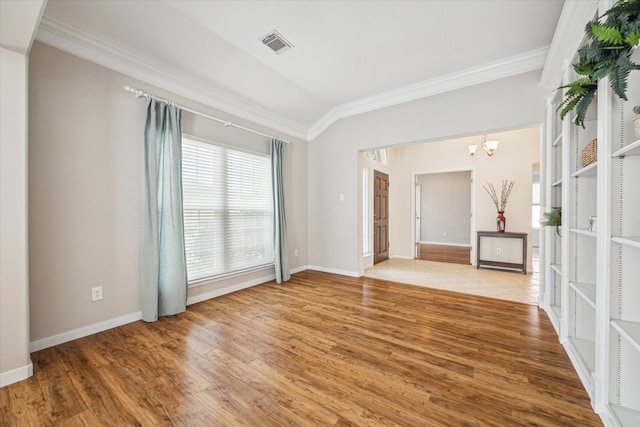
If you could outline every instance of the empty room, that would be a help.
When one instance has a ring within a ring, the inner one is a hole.
[[[421,1],[245,0],[0,0],[0,426],[640,426],[640,194],[635,186],[640,179],[640,0],[425,0]]]

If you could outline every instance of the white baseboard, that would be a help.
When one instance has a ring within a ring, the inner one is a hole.
[[[323,272],[341,275],[352,277],[360,277],[361,275],[357,272],[345,270],[331,268],[319,266],[309,265],[307,269]]]
[[[392,254],[389,257],[389,258],[394,259],[402,259],[411,260],[415,259],[414,257],[406,255]]]
[[[100,332],[130,323],[137,321],[142,319],[142,312],[137,312],[131,314],[108,320],[38,340],[30,342],[30,352],[34,352]],[[187,299],[187,305],[193,304],[230,293],[234,292],[274,280],[275,276],[272,274],[238,284],[219,289],[194,296]],[[309,266],[303,266],[290,270],[292,274],[309,269]],[[0,380],[4,381],[4,374],[1,374]],[[26,378],[21,374],[20,378],[16,381]]]
[[[304,265],[290,270],[290,274],[293,274],[310,269],[311,268],[307,265]]]
[[[90,335],[120,326],[137,321],[142,319],[142,311],[133,313],[83,327],[39,340],[30,342],[30,352],[34,352]]]
[[[0,387],[2,387],[27,379],[33,375],[33,366],[31,362],[28,365],[17,368],[6,372],[0,373]]]

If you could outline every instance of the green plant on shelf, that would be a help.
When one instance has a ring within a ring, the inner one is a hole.
[[[566,90],[563,100],[558,108],[562,120],[570,112],[575,110],[575,116],[574,123],[584,128],[585,116],[590,105],[595,98],[597,92],[598,82],[601,78],[608,77],[611,88],[618,97],[624,100],[628,100],[626,93],[628,78],[631,71],[640,69],[640,64],[633,63],[631,56],[633,48],[640,43],[640,0],[620,0],[601,17],[588,23],[585,28],[586,37],[591,42],[579,49],[579,60],[572,66],[578,75],[576,80],[558,88]]]
[[[552,207],[552,211],[543,213],[544,218],[540,222],[542,226],[554,226],[556,229],[556,233],[560,236],[559,228],[562,224],[561,207]]]

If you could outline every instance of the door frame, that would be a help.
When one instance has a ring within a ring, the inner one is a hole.
[[[474,237],[476,233],[476,214],[475,210],[476,204],[476,167],[470,168],[432,170],[421,172],[413,171],[411,177],[411,212],[412,218],[410,218],[411,228],[412,259],[416,259],[418,255],[417,251],[416,226],[416,220],[415,216],[416,210],[416,196],[415,192],[417,176],[422,175],[428,175],[445,173],[466,172],[470,172],[471,177],[470,188],[471,207],[470,236],[470,243],[471,247],[470,256],[470,261],[471,265],[475,266],[476,252],[476,246]]]

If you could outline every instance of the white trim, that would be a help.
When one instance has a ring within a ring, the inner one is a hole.
[[[137,321],[142,319],[142,311],[137,312],[111,319],[86,326],[66,332],[49,337],[30,342],[30,352],[34,352],[61,344],[107,330],[130,323]]]
[[[309,267],[308,265],[304,265],[304,266],[297,267],[293,269],[290,269],[290,274],[295,274],[309,269]]]
[[[466,245],[451,243],[447,245],[456,246],[464,246],[470,248],[470,264],[476,266],[476,249],[474,243],[476,232],[476,214],[475,210],[476,194],[475,188],[476,176],[476,166],[470,168],[466,168],[442,169],[426,171],[416,171],[412,172],[412,187],[415,188],[418,176],[425,175],[431,175],[447,173],[453,173],[468,172],[470,177],[470,202],[471,206],[470,233],[470,243]],[[416,242],[416,220],[411,220],[411,235],[413,236],[411,241],[413,258],[407,259],[417,259],[418,255],[417,250],[417,243],[438,244],[444,244],[446,243],[424,242]],[[412,188],[411,205],[414,213],[416,209],[416,196]]]
[[[352,277],[361,277],[361,276],[358,272],[352,271],[347,270],[337,269],[326,267],[311,265],[309,265],[307,269],[317,271],[328,273],[335,274]]]
[[[142,81],[250,121],[299,138],[306,138],[307,131],[306,127],[258,106],[254,103],[214,83],[183,72],[175,68],[151,60],[138,53],[126,51],[46,15],[42,19],[36,36],[36,40],[79,57]]]
[[[33,364],[29,362],[29,364],[6,372],[0,373],[0,387],[2,387],[27,379],[33,375]]]
[[[310,127],[277,114],[221,86],[145,57],[141,52],[130,52],[66,24],[47,15],[42,18],[36,37],[38,41],[110,69],[225,112],[290,135],[310,141],[316,138],[326,129],[339,119],[400,104],[422,98],[528,72],[543,68],[549,51],[548,46],[457,72],[360,99],[353,102],[333,107]]]
[[[415,259],[414,257],[406,255],[394,254],[390,254],[389,257],[391,259],[400,259],[411,260]]]
[[[137,312],[131,314],[111,319],[38,340],[30,342],[30,352],[34,352],[61,344],[120,326],[137,321],[142,319],[142,312]],[[268,275],[245,282],[187,298],[187,305],[190,305],[240,290],[275,280],[275,274]],[[291,275],[308,269],[308,266],[302,266],[291,270]],[[0,384],[4,384],[4,376],[14,372],[12,370],[8,373],[0,374]],[[32,375],[32,367],[31,372],[27,377],[21,377],[17,381],[27,378]]]
[[[360,99],[356,101],[334,107],[313,124],[308,132],[307,139],[311,141],[316,138],[326,129],[339,119],[396,105],[447,92],[516,75],[543,68],[549,48],[544,47],[457,72]]]
[[[437,245],[442,246],[448,246],[461,247],[470,248],[473,246],[469,243],[459,243],[449,242],[429,241],[420,241],[419,244]]]

